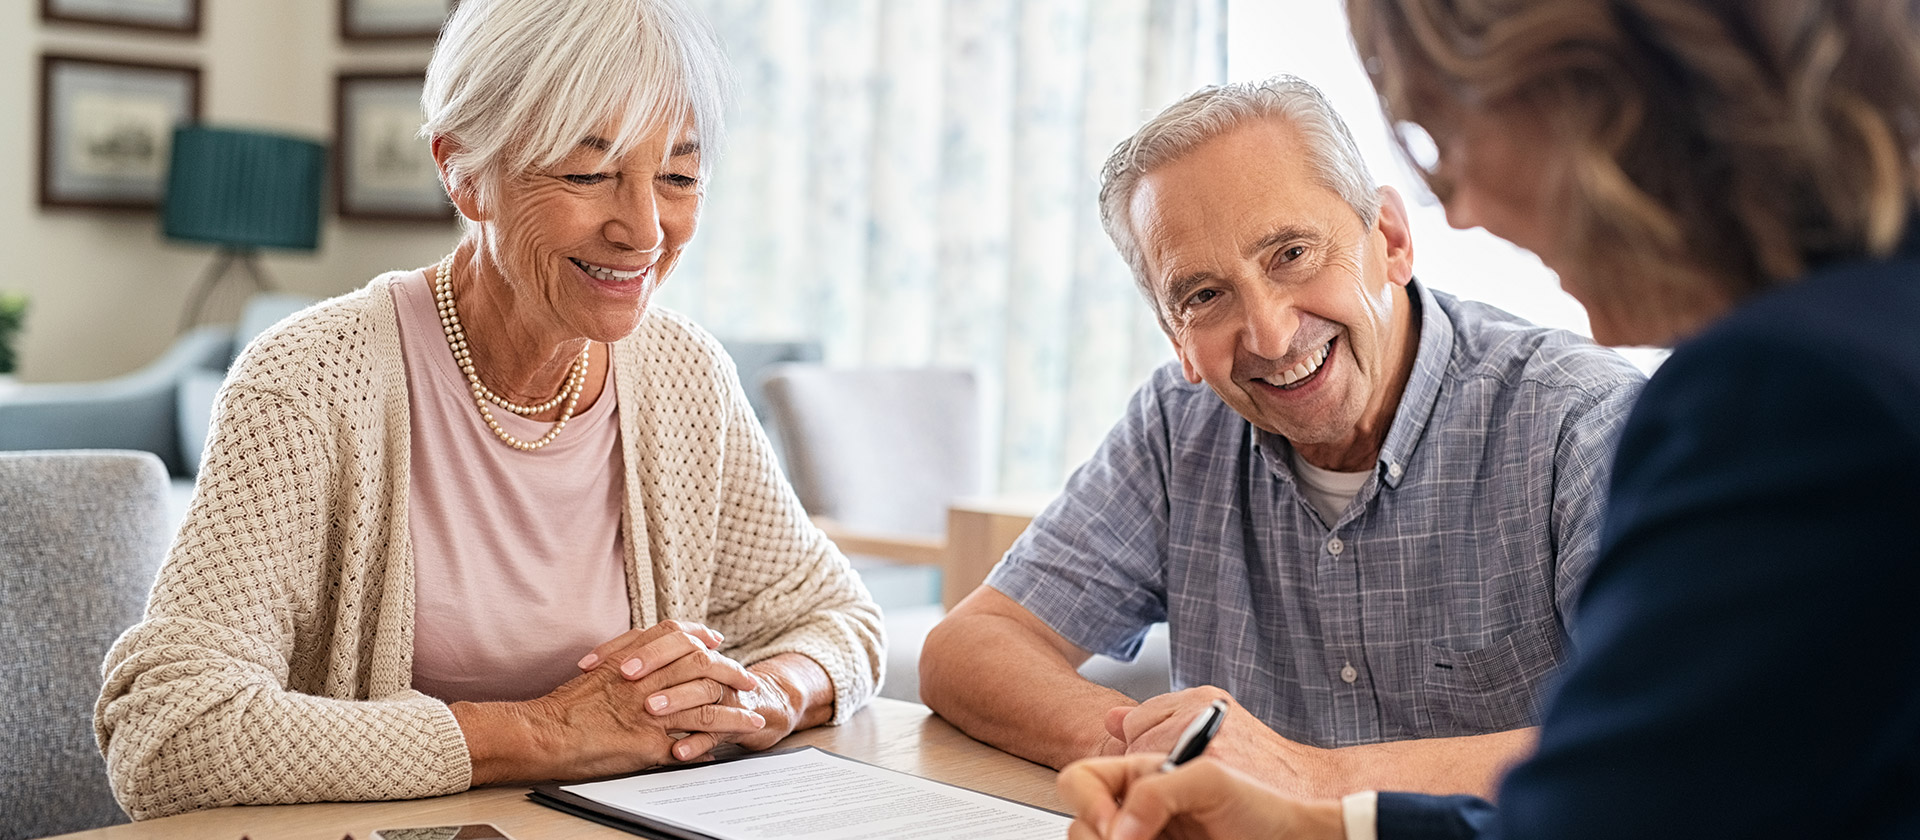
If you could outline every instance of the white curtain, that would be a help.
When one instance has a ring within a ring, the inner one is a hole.
[[[1225,0],[708,0],[705,6],[733,58],[739,89],[698,237],[659,301],[685,312],[722,338],[816,338],[834,366],[971,366],[982,382],[990,475],[1003,492],[1049,491],[1092,451],[1147,373],[1172,354],[1097,221],[1097,169],[1111,149],[1153,113],[1196,87],[1225,79]]]

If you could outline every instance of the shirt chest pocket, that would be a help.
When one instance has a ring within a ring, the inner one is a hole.
[[[1430,643],[1424,647],[1422,702],[1416,716],[1424,737],[1450,737],[1503,731],[1537,725],[1546,693],[1563,658],[1564,644],[1558,623],[1550,620],[1527,624],[1476,650],[1458,651]]]

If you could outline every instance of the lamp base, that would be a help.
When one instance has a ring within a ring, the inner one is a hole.
[[[196,284],[191,293],[188,306],[181,322],[180,331],[184,332],[199,322],[209,298],[229,271],[237,264],[242,274],[249,278],[255,291],[270,291],[271,287],[258,263],[258,251],[251,249],[221,247],[214,262]]]

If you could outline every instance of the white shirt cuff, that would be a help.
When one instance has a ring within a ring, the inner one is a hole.
[[[1361,791],[1342,797],[1341,802],[1344,831],[1346,840],[1378,840],[1377,823],[1378,791]]]

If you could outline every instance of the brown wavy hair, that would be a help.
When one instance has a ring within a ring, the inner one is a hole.
[[[1451,118],[1468,111],[1515,107],[1543,120],[1568,155],[1563,180],[1570,204],[1565,244],[1581,267],[1600,276],[1622,272],[1654,282],[1641,290],[1658,295],[1740,297],[1793,280],[1812,262],[1831,257],[1884,256],[1897,247],[1920,196],[1920,0],[1347,0],[1354,40],[1393,121],[1418,123],[1445,149]],[[1430,186],[1444,199],[1448,190],[1444,155],[1421,162]]]

